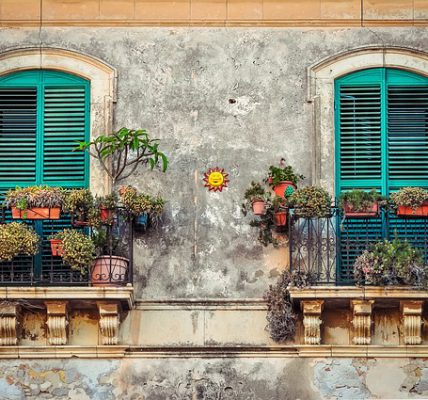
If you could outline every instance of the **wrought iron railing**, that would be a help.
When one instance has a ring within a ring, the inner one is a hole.
[[[332,207],[329,215],[323,218],[307,218],[299,217],[295,210],[289,209],[289,228],[290,270],[310,272],[317,284],[330,284],[345,285],[354,283],[353,266],[356,258],[372,244],[385,239],[392,239],[396,237],[400,239],[409,241],[412,245],[420,249],[428,264],[428,219],[411,217],[399,218],[390,211],[382,211],[377,218],[344,218],[341,212],[336,207]]]
[[[0,262],[0,286],[77,286],[124,285],[132,282],[133,272],[133,217],[120,207],[113,212],[110,222],[97,229],[77,223],[69,216],[65,216],[58,220],[16,220],[32,226],[40,235],[42,239],[39,253],[35,257],[25,256],[20,256],[10,261]],[[61,256],[53,256],[51,251],[50,242],[48,236],[65,228],[81,230],[92,237],[101,230],[105,232],[105,245],[102,253],[98,254],[96,261],[93,265],[88,265],[87,271],[82,274],[80,271],[73,270],[67,265],[63,263]],[[8,213],[3,211],[1,216],[0,223],[12,222]],[[120,251],[116,251],[119,246]]]

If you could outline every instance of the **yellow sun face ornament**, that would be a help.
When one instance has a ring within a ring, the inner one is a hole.
[[[211,191],[218,192],[216,191],[222,192],[223,188],[227,187],[228,181],[229,183],[228,175],[223,169],[217,168],[211,168],[206,172],[204,173],[204,177],[203,181],[205,182],[205,186]]]

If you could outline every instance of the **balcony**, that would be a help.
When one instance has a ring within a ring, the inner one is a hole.
[[[428,219],[415,217],[399,218],[393,213],[383,210],[377,218],[344,218],[338,207],[332,207],[329,216],[325,218],[299,218],[293,209],[288,210],[290,223],[288,232],[290,252],[290,270],[295,271],[303,271],[312,273],[316,285],[354,285],[353,266],[356,258],[371,245],[384,239],[392,239],[396,237],[407,241],[422,252],[426,262],[428,262]]]
[[[53,256],[50,245],[49,236],[65,228],[74,229],[93,237],[97,230],[73,220],[68,214],[57,220],[17,220],[33,227],[34,230],[40,234],[41,240],[40,252],[35,256],[20,256],[10,261],[0,263],[0,286],[125,286],[132,283],[133,269],[133,256],[132,252],[133,234],[132,217],[122,209],[118,208],[112,212],[114,216],[110,223],[104,224],[102,228],[106,234],[105,241],[106,245],[102,257],[102,266],[100,270],[100,264],[88,265],[85,273],[71,269],[69,265],[64,264],[61,256]],[[11,222],[11,217],[8,211],[3,210],[0,223]],[[116,256],[115,248],[118,243],[121,248],[120,257]]]

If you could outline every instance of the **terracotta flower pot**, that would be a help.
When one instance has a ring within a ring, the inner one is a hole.
[[[274,216],[275,220],[275,224],[278,226],[284,226],[286,225],[287,217],[287,213],[284,211],[278,211],[280,212],[275,212]]]
[[[413,208],[405,206],[399,206],[397,212],[397,216],[403,216],[408,217],[406,216],[413,217],[428,217],[428,202],[426,201],[419,207],[414,210]]]
[[[378,203],[373,203],[371,207],[371,208],[368,209],[364,211],[359,211],[357,212],[353,211],[352,207],[347,203],[345,203],[344,208],[344,213],[346,217],[355,218],[373,218],[378,216],[379,214],[379,208]]]
[[[254,215],[262,215],[266,214],[266,206],[265,201],[261,200],[254,200],[252,203],[253,211]]]
[[[294,190],[296,189],[296,185],[290,181],[281,181],[278,185],[274,186],[273,189],[277,197],[278,196],[284,198],[285,198],[285,192],[290,185]]]
[[[61,256],[63,255],[63,251],[62,240],[58,239],[50,239],[51,251],[53,256]]]
[[[91,282],[93,286],[120,286],[128,282],[128,274],[129,260],[123,257],[113,256],[107,256],[103,256],[97,257],[92,268],[91,275]]]
[[[12,206],[12,219],[29,219],[33,220],[46,219],[60,219],[60,208],[31,208],[22,210]]]

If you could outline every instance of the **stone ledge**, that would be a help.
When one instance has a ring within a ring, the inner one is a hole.
[[[134,289],[132,286],[120,287],[21,287],[12,287],[0,287],[0,297],[4,300],[26,300],[30,301],[63,300],[97,300],[120,301],[124,307],[131,310],[134,306]]]
[[[395,286],[387,287],[361,287],[351,286],[347,287],[329,286],[315,286],[317,287],[301,288],[303,289],[293,288],[290,289],[290,296],[292,300],[300,300],[323,299],[325,300],[330,299],[336,300],[343,299],[359,299],[363,300],[390,299],[413,299],[428,300],[428,291],[407,287],[399,287]]]
[[[38,347],[24,346],[6,346],[0,347],[0,359],[42,359],[91,358],[134,358],[153,359],[176,358],[238,358],[339,358],[365,357],[388,358],[428,358],[428,345],[408,346],[361,346],[351,345],[347,346],[317,345],[287,345],[271,347],[264,346],[256,347],[175,347],[171,348],[165,347],[160,348],[152,347],[134,347],[115,345],[117,346],[42,346]]]

